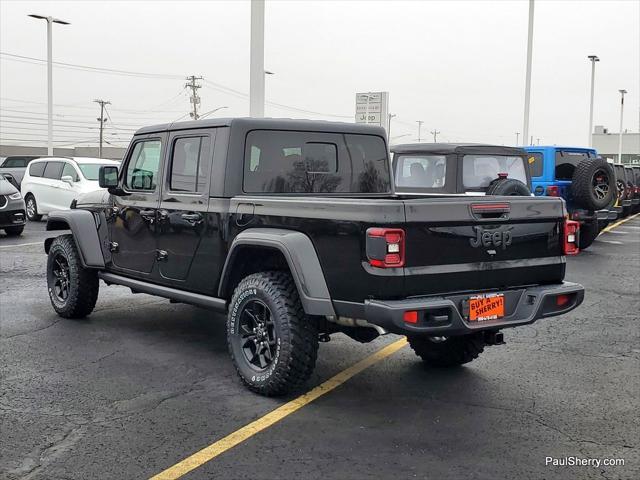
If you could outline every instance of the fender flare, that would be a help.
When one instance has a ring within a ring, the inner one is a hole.
[[[241,250],[244,245],[276,249],[282,253],[288,265],[298,290],[302,305],[306,313],[310,315],[332,316],[336,315],[325,279],[316,251],[310,238],[301,232],[283,229],[252,228],[243,231],[235,237],[229,250],[222,273],[218,292],[218,296],[222,299],[227,288],[236,256]]]
[[[46,231],[65,230],[70,229],[73,235],[74,241],[80,253],[81,261],[84,268],[104,268],[105,264],[97,229],[96,221],[92,213],[86,210],[65,210],[63,211],[53,211],[48,214]],[[47,254],[54,238],[47,238],[45,241],[45,251]]]

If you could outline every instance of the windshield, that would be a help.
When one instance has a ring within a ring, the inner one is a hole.
[[[445,186],[446,172],[446,157],[442,155],[400,155],[397,157],[396,170],[396,185],[400,187],[435,188],[441,188]]]
[[[100,164],[78,164],[79,167],[85,179],[92,181],[98,181],[99,177],[99,171],[100,167],[105,166]]]
[[[518,156],[492,155],[465,155],[463,158],[463,183],[466,190],[486,190],[490,183],[497,178],[499,173],[506,173],[509,179],[516,179],[527,185],[527,179],[525,167],[525,158]]]

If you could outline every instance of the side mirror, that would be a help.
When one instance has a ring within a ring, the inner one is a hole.
[[[71,185],[74,183],[74,179],[73,177],[69,175],[66,175],[61,177],[61,181],[62,181]]]
[[[114,188],[118,186],[118,167],[114,166],[107,165],[105,166],[101,166],[99,170],[99,186],[102,188],[108,188],[106,189]]]

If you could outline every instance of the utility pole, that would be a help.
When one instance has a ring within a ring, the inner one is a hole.
[[[596,62],[600,61],[596,55],[591,55],[587,57],[592,62],[591,77],[590,102],[589,121],[588,144],[592,148],[593,120],[594,94],[595,67]]]
[[[416,121],[418,125],[418,143],[422,142],[421,141],[421,127],[424,122],[422,121]]]
[[[103,150],[103,129],[104,125],[107,121],[104,115],[105,109],[105,105],[110,105],[110,101],[106,101],[101,99],[97,99],[93,102],[100,104],[100,117],[96,118],[100,122],[99,133],[99,155],[98,153],[99,158],[102,158]]]
[[[516,132],[516,142],[515,146],[518,146],[519,144],[519,138],[520,132]]]
[[[530,145],[533,146],[534,144],[533,139],[533,135],[531,135]]]
[[[526,70],[525,89],[524,121],[523,132],[523,138],[525,143],[529,135],[529,123],[530,105],[531,83],[532,56],[533,42],[534,11],[534,0],[529,0],[528,36],[527,45]]]
[[[201,85],[196,83],[197,80],[201,80],[204,78],[200,76],[198,77],[194,75],[187,77],[188,83],[185,84],[185,88],[191,89],[191,93],[190,102],[191,102],[193,111],[190,113],[190,117],[195,120],[199,120],[198,110],[198,106],[200,103],[200,98],[197,94],[197,90],[201,88]]]
[[[389,113],[388,116],[388,123],[387,121],[388,126],[387,131],[388,138],[390,141],[391,135],[391,119],[398,115]]]
[[[440,134],[441,132],[434,129],[434,130],[430,132],[433,136],[434,140],[434,143],[437,143],[437,134]]]
[[[623,121],[624,99],[624,95],[628,92],[624,89],[620,89],[619,91],[621,95],[620,112],[620,121],[619,134],[618,157],[618,163],[622,163],[622,153],[623,131]]]

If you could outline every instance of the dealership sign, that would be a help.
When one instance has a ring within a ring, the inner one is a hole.
[[[360,123],[378,125],[384,127],[388,132],[388,124],[389,120],[388,109],[388,92],[364,92],[356,94],[356,105],[355,122]]]

